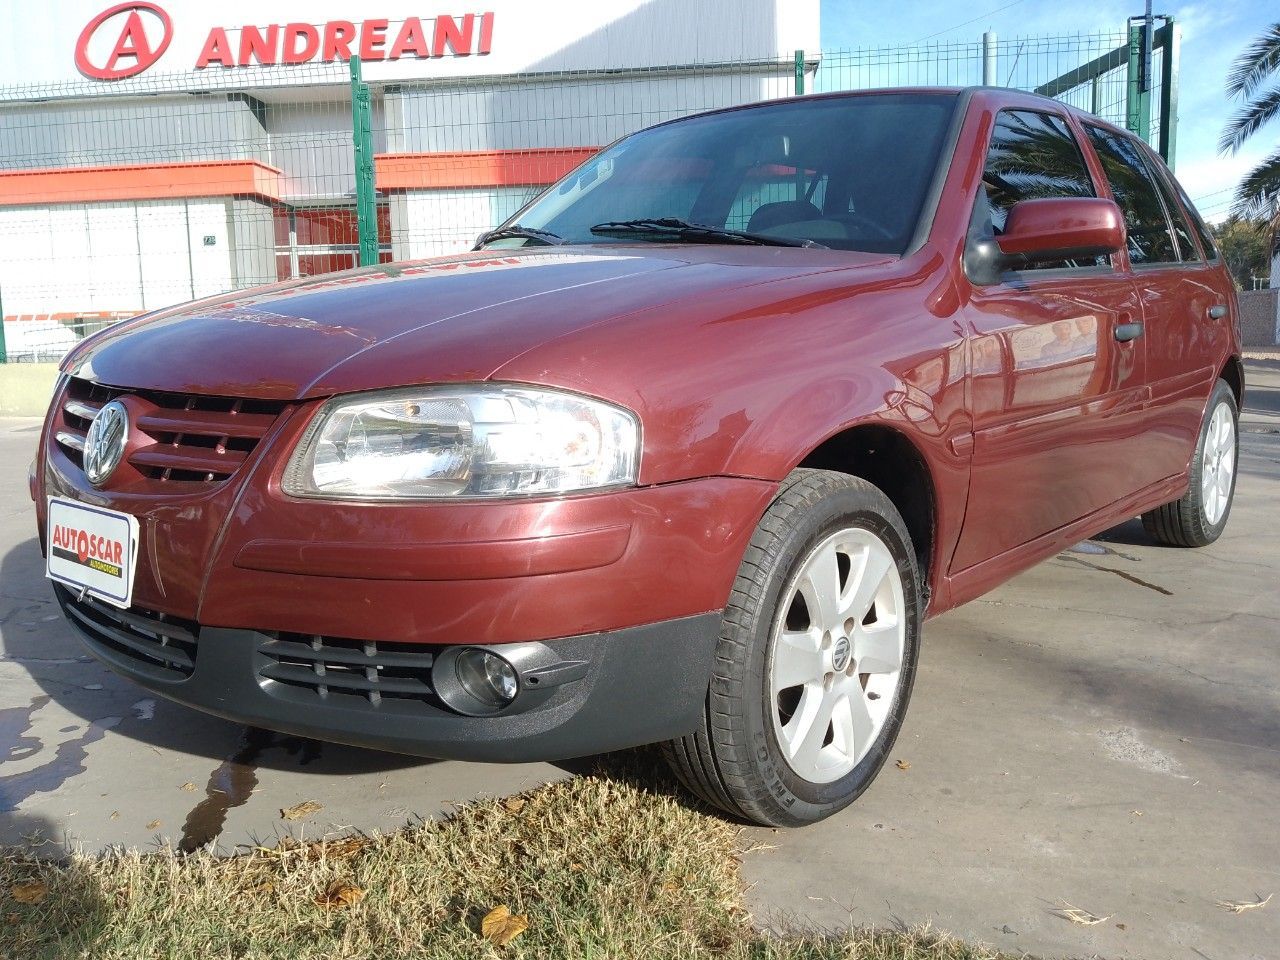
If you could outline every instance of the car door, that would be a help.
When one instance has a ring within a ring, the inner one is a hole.
[[[1124,213],[1129,237],[1128,253],[1141,305],[1149,388],[1146,437],[1131,455],[1140,460],[1152,481],[1185,474],[1197,442],[1205,405],[1218,371],[1217,362],[1225,353],[1230,336],[1226,311],[1231,300],[1223,272],[1208,264],[1193,235],[1193,229],[1168,183],[1163,166],[1138,139],[1091,124],[1084,125],[1117,202]]]
[[[1128,458],[1129,445],[1141,434],[1144,397],[1144,341],[1133,335],[1141,315],[1135,287],[1120,255],[1091,261],[1033,263],[986,286],[973,285],[965,310],[970,346],[969,402],[973,423],[972,479],[965,521],[951,567],[956,572],[988,560],[1106,506],[1139,486]],[[971,229],[971,239],[999,234],[1011,207],[1021,199],[1099,195],[1075,132],[1064,116],[1049,110],[1005,109],[996,114]]]

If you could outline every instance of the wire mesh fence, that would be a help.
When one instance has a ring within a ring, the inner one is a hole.
[[[817,65],[814,90],[820,92],[879,87],[928,86],[998,86],[1044,94],[1090,112],[1122,127],[1130,126],[1130,73],[1141,52],[1130,47],[1137,42],[1137,32],[1122,29],[1071,35],[1018,37],[1001,39],[990,33],[971,41],[923,43],[904,47],[886,46],[824,51]],[[1176,80],[1167,70],[1167,45],[1160,42],[1154,43],[1150,88],[1157,91]],[[1150,132],[1161,130],[1160,97],[1150,97]]]
[[[0,303],[4,317],[2,352],[9,361],[55,361],[81,337],[117,320],[202,296],[357,266],[359,259],[351,83],[347,63],[257,67],[204,76],[197,91],[187,75],[136,77],[119,83],[105,96],[86,83],[0,88]],[[1070,76],[1070,72],[1126,46],[1123,33],[833,51],[786,58],[433,80],[370,82],[376,260],[384,262],[460,252],[602,146],[645,126],[699,111],[808,92],[915,85],[967,85],[987,82],[1033,90]],[[1086,82],[1054,91],[1062,98],[1124,125],[1128,94],[1125,61]]]

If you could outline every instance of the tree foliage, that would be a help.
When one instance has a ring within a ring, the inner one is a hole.
[[[1265,278],[1269,275],[1271,232],[1270,226],[1266,221],[1244,219],[1233,214],[1212,230],[1223,258],[1239,288],[1247,290],[1254,287],[1253,277]]]
[[[1227,93],[1233,98],[1244,102],[1229,121],[1220,141],[1221,153],[1234,153],[1280,114],[1280,21],[1269,27],[1237,57],[1227,78]],[[1247,174],[1236,190],[1233,213],[1242,219],[1270,221],[1273,232],[1280,223],[1280,147]]]

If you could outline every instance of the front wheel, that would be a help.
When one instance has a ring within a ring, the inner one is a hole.
[[[1225,381],[1218,380],[1212,393],[1191,465],[1189,490],[1181,499],[1161,506],[1141,516],[1146,533],[1162,544],[1183,547],[1201,547],[1215,542],[1224,530],[1233,501],[1238,460],[1238,411],[1233,391]]]
[[[725,614],[702,724],[696,732],[666,745],[667,758],[683,783],[698,796],[733,815],[764,825],[796,826],[819,821],[851,803],[868,786],[883,765],[902,724],[915,673],[921,620],[919,576],[910,537],[896,508],[880,490],[864,480],[833,472],[803,469],[790,475],[757,527],[740,568]]]

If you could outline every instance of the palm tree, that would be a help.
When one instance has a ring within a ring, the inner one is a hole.
[[[1280,21],[1273,24],[1250,44],[1236,59],[1227,78],[1227,90],[1231,98],[1244,98],[1245,104],[1230,120],[1220,139],[1220,152],[1234,154],[1249,139],[1271,120],[1280,115]],[[1244,218],[1270,220],[1274,227],[1280,226],[1280,147],[1246,175],[1236,190],[1233,212]]]

